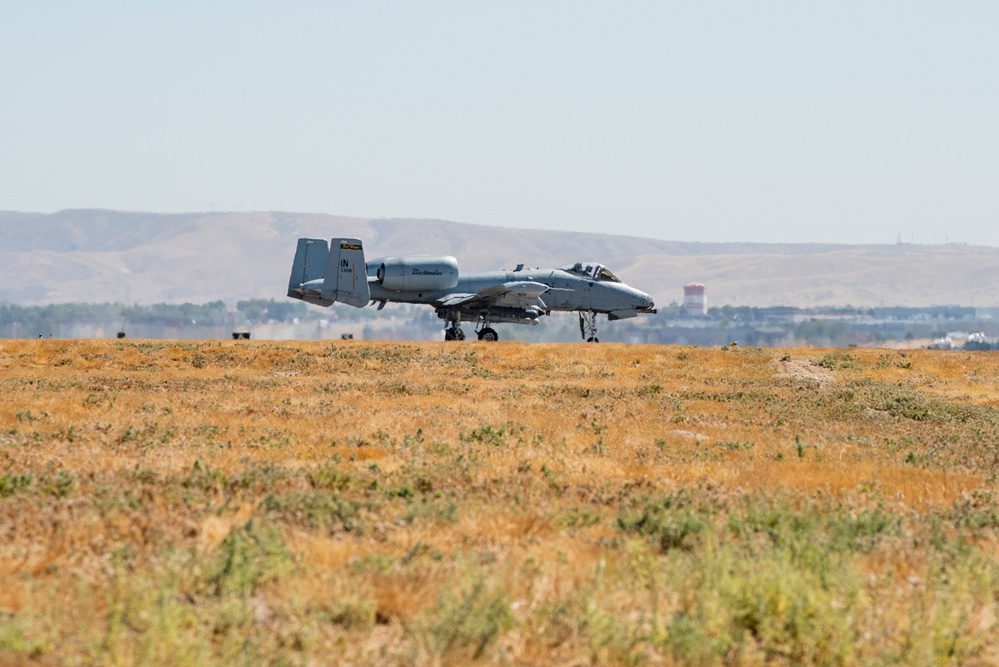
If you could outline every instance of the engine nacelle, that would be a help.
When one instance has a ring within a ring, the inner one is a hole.
[[[409,256],[407,257],[388,257],[381,260],[376,270],[377,283],[387,289],[397,291],[433,291],[451,289],[457,284],[459,275],[456,259],[450,256]]]

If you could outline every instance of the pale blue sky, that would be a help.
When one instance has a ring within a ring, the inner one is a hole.
[[[0,0],[0,209],[44,212],[89,207],[170,212],[213,210],[283,210],[377,217],[427,217],[509,227],[583,230],[693,241],[962,242],[999,246],[999,2],[858,2],[588,2],[577,0],[407,2],[69,2]]]

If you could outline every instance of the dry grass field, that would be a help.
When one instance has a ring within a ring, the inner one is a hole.
[[[198,665],[202,664],[511,665],[665,664],[984,665],[999,663],[999,354],[961,352],[663,347],[659,346],[328,342],[322,343],[0,340],[0,664]]]

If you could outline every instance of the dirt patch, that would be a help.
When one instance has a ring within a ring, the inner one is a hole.
[[[777,369],[776,376],[792,378],[821,389],[825,388],[834,381],[835,375],[832,371],[822,366],[817,365],[806,360],[784,358],[775,362]]]
[[[699,442],[710,442],[711,437],[690,431],[677,429],[668,431],[666,435],[671,435],[681,439]]]

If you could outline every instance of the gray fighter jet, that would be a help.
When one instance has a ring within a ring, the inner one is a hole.
[[[597,314],[606,314],[611,321],[656,312],[651,296],[625,284],[604,266],[593,262],[577,262],[553,269],[526,268],[522,263],[512,270],[460,275],[455,257],[416,255],[379,258],[366,263],[361,240],[352,238],[334,238],[329,244],[323,239],[301,238],[298,244],[289,282],[288,296],[325,307],[339,301],[359,308],[377,302],[379,311],[388,302],[427,304],[434,307],[439,318],[445,321],[444,340],[465,340],[461,322],[474,322],[478,338],[487,341],[498,341],[498,335],[491,325],[499,322],[536,325],[540,317],[554,311],[574,311],[579,313],[581,334],[584,340],[597,343]]]

